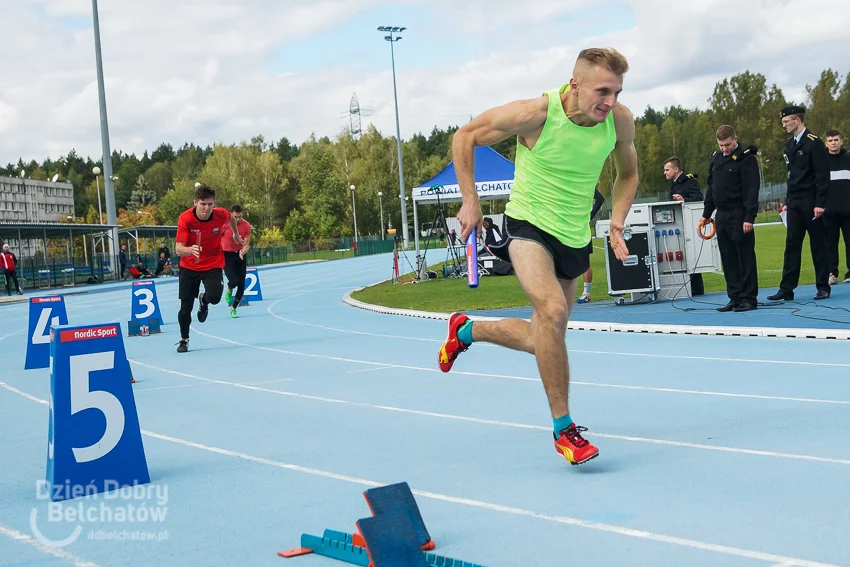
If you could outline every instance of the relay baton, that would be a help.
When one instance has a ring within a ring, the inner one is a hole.
[[[467,266],[468,286],[471,288],[477,288],[479,283],[478,264],[477,237],[476,238],[477,229],[474,227],[467,238],[466,246],[467,250]]]
[[[196,234],[196,244],[199,248],[200,250],[201,238],[201,233],[199,232],[197,233]],[[199,256],[194,258],[194,263],[197,264],[199,263]]]

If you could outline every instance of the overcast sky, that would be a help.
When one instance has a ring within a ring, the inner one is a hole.
[[[462,123],[494,105],[536,95],[567,82],[578,50],[591,46],[613,46],[625,53],[631,65],[620,100],[640,116],[647,105],[704,107],[717,80],[747,70],[762,73],[798,103],[804,99],[806,84],[815,84],[822,70],[831,67],[844,76],[850,69],[850,12],[842,0],[619,0],[605,2],[593,0],[398,0],[392,3],[375,0],[100,0],[99,6],[111,148],[139,155],[161,143],[237,143],[260,133],[270,142],[285,136],[299,145],[312,133],[334,137],[349,126],[349,101],[357,93],[364,130],[370,121],[387,136],[395,134],[390,45],[375,28],[382,24],[408,27],[395,48],[401,136]],[[0,0],[3,17],[3,55],[0,59],[0,162],[60,157],[74,147],[79,154],[97,159],[101,153],[91,0]]]

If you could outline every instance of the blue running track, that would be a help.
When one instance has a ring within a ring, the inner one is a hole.
[[[356,520],[370,515],[361,492],[371,486],[407,481],[413,489],[438,553],[491,567],[616,566],[806,567],[850,564],[850,350],[846,341],[632,334],[570,331],[567,336],[572,374],[571,414],[601,451],[597,460],[572,468],[553,449],[549,409],[531,356],[479,343],[462,355],[449,375],[438,371],[437,350],[446,333],[444,321],[378,314],[345,305],[341,298],[348,290],[388,278],[391,264],[387,255],[260,270],[264,300],[243,308],[235,321],[223,304],[213,307],[205,324],[193,323],[189,354],[177,354],[177,287],[174,280],[155,280],[166,324],[160,336],[123,338],[137,383],[133,386],[149,468],[168,513],[161,522],[51,522],[47,502],[36,498],[36,482],[45,476],[48,418],[49,371],[24,369],[27,303],[0,305],[0,566],[233,566],[322,567],[344,564],[312,555],[284,560],[276,552],[298,546],[302,532],[321,534],[325,528],[352,531]],[[121,322],[125,330],[130,308],[129,281],[65,297],[72,324]],[[54,547],[33,536],[33,510],[39,533],[59,541],[82,524],[80,536],[66,547]],[[66,509],[91,502],[80,498],[60,505]],[[486,280],[476,292],[487,293]]]

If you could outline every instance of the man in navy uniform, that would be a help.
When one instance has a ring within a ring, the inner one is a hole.
[[[703,201],[703,195],[695,174],[684,172],[679,158],[674,156],[669,158],[664,164],[664,172],[665,178],[670,182],[670,200],[689,202]]]
[[[721,125],[715,133],[719,150],[713,154],[709,168],[708,185],[703,214],[703,222],[707,222],[716,209],[717,238],[729,300],[726,306],[718,308],[719,312],[743,312],[756,309],[758,304],[758,279],[754,224],[757,215],[760,184],[759,168],[756,156],[757,147],[740,145],[735,129],[730,125]]]
[[[787,142],[784,155],[788,170],[786,203],[787,209],[787,229],[782,278],[778,292],[768,297],[769,300],[793,300],[795,289],[799,282],[802,246],[807,232],[809,236],[810,248],[815,270],[817,292],[813,299],[820,300],[829,298],[831,293],[829,256],[823,214],[826,207],[830,180],[830,164],[827,150],[822,140],[808,130],[804,122],[805,109],[800,106],[788,106],[781,111],[781,122],[786,131],[792,136]]]
[[[685,173],[682,168],[681,161],[678,157],[672,156],[665,161],[663,170],[665,177],[670,182],[670,192],[669,199],[673,201],[692,202],[702,202],[704,198],[695,174],[689,173]],[[691,296],[700,296],[704,295],[704,281],[701,273],[695,273],[690,275],[691,291]]]

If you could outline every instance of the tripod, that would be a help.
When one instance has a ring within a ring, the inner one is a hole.
[[[400,270],[402,266],[399,258],[399,254],[405,260],[410,267],[411,270],[415,272],[414,266],[411,263],[407,256],[401,248],[401,245],[403,241],[401,235],[397,235],[394,237],[393,260],[393,275],[392,280],[394,284],[400,282],[401,273]],[[418,282],[417,274],[414,275],[413,283]]]
[[[428,279],[427,265],[425,260],[427,251],[434,233],[433,227],[438,226],[446,238],[447,248],[446,264],[451,265],[453,269],[448,277],[461,277],[459,268],[460,260],[456,250],[450,241],[450,235],[445,215],[440,198],[442,185],[434,185],[428,189],[428,194],[435,194],[437,198],[437,208],[434,219],[423,249],[421,257],[417,259],[418,268],[417,273],[417,279]]]

